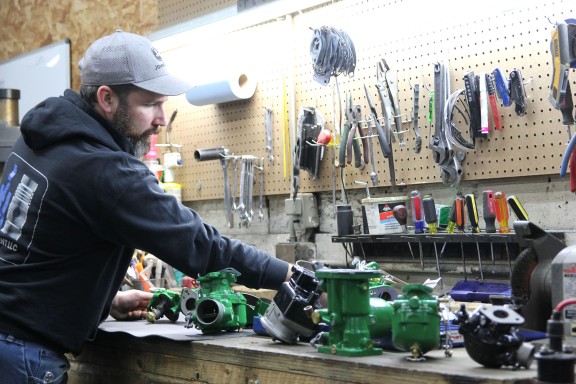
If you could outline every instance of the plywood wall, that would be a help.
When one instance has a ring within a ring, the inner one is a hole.
[[[23,0],[4,0],[0,9],[0,39],[2,46],[0,53],[0,61],[13,57],[67,38],[71,39],[72,57],[72,87],[77,90],[80,85],[77,63],[91,42],[104,35],[111,33],[117,28],[136,33],[146,35],[158,29],[158,0],[110,0],[88,1],[63,0],[55,1]]]

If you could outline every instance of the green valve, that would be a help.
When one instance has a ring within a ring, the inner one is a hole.
[[[395,313],[392,322],[392,341],[394,346],[399,350],[412,352],[411,360],[422,360],[425,353],[431,350],[439,348],[440,344],[440,320],[438,300],[436,296],[431,295],[432,288],[419,284],[410,284],[403,287],[404,295],[400,295],[394,302]]]
[[[147,307],[147,313],[146,317],[149,322],[154,322],[165,316],[172,322],[176,322],[179,316],[181,296],[180,293],[172,291],[163,288],[155,290],[153,296],[150,300]]]
[[[321,333],[314,340],[319,343],[317,350],[322,353],[346,356],[361,356],[378,355],[382,353],[382,349],[374,346],[373,338],[381,337],[391,329],[392,318],[394,309],[386,300],[370,297],[370,282],[381,277],[380,271],[341,269],[322,269],[316,271],[316,277],[322,281],[323,290],[328,294],[328,308],[317,310],[312,314],[312,320],[317,324],[321,322],[327,323],[330,327],[330,331]]]
[[[186,315],[186,328],[192,327],[191,323],[205,334],[216,333],[222,331],[228,331],[228,332],[240,330],[247,324],[247,301],[243,294],[233,291],[230,284],[236,283],[238,272],[229,268],[218,272],[212,272],[196,279],[200,284],[200,288],[190,289],[184,289],[182,292],[182,310]]]

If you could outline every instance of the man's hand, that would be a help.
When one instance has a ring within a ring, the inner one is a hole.
[[[136,320],[143,319],[146,317],[148,301],[153,297],[153,293],[137,290],[130,290],[126,291],[119,291],[111,304],[110,315],[117,320]]]

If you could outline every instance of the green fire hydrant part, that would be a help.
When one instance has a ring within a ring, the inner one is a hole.
[[[411,284],[403,287],[404,295],[401,295],[395,300],[393,305],[395,312],[392,323],[392,341],[394,346],[399,350],[411,352],[413,358],[417,359],[422,357],[422,355],[431,350],[439,348],[440,344],[440,320],[438,298],[431,294],[432,288],[419,284]]]
[[[191,320],[197,329],[201,330],[205,334],[223,331],[234,331],[241,330],[247,323],[247,318],[246,299],[243,294],[232,290],[231,285],[237,281],[237,276],[238,272],[229,270],[224,270],[219,272],[211,272],[197,279],[200,285],[195,310],[191,312]]]
[[[149,322],[154,322],[165,316],[172,322],[176,322],[179,316],[180,308],[181,295],[177,292],[162,288],[154,291],[153,296],[150,300],[147,307],[147,315],[146,317]]]
[[[384,333],[391,328],[393,308],[388,302],[382,299],[370,298],[369,281],[380,276],[380,272],[367,270],[335,269],[322,269],[316,271],[316,277],[323,282],[323,290],[328,294],[328,308],[316,311],[315,316],[330,325],[330,331],[322,333],[319,338],[320,344],[317,348],[319,352],[346,356],[361,356],[378,355],[382,353],[382,349],[374,346],[373,338],[374,334]]]

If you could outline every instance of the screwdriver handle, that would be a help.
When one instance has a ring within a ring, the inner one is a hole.
[[[479,223],[479,219],[478,215],[477,206],[474,194],[467,194],[465,197],[466,206],[469,220],[471,225],[471,229],[473,233],[480,233]]]
[[[461,196],[457,196],[456,201],[456,223],[458,230],[459,233],[463,233],[465,230],[465,201],[463,197]]]
[[[422,203],[421,195],[420,195],[419,191],[415,190],[411,192],[411,205],[412,217],[415,229],[416,234],[420,233],[424,233],[424,211]]]
[[[496,209],[494,199],[494,195],[492,190],[484,190],[483,193],[483,215],[485,223],[485,229],[486,233],[496,233],[495,219],[496,221]]]
[[[447,233],[454,233],[454,231],[456,224],[456,199],[454,199],[452,203],[449,215],[449,220],[448,224],[447,229],[446,228]]]
[[[407,210],[406,206],[402,205],[398,205],[393,208],[393,215],[400,225],[404,233],[407,233]]]
[[[430,196],[426,196],[423,200],[423,204],[424,214],[425,220],[428,225],[430,235],[431,234],[435,234],[438,232],[437,223],[437,217],[435,204],[434,199]]]
[[[497,192],[494,194],[494,198],[496,209],[496,216],[500,226],[499,231],[501,233],[509,233],[510,231],[508,224],[509,213],[505,195],[503,192]]]
[[[528,221],[529,219],[528,215],[524,208],[523,207],[519,199],[514,195],[507,197],[507,201],[518,220]]]

